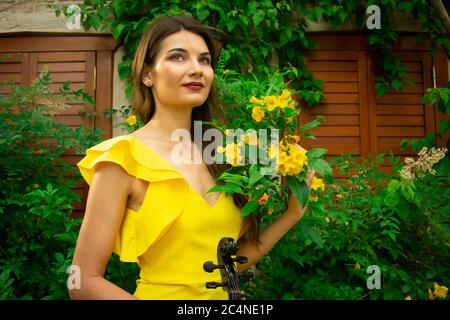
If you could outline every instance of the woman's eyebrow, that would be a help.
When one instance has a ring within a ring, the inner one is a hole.
[[[166,52],[169,53],[173,51],[180,51],[185,52],[187,53],[188,51],[182,48],[174,48]],[[205,55],[212,55],[208,52],[204,52],[200,54],[200,56]]]

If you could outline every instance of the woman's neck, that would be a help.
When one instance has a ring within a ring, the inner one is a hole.
[[[146,137],[166,141],[172,141],[172,136],[178,132],[186,131],[190,133],[191,125],[192,109],[188,108],[184,109],[173,109],[169,110],[164,108],[157,108],[152,118],[143,128],[143,133]]]

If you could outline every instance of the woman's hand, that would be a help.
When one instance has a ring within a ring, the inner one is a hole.
[[[307,208],[307,205],[303,208],[292,193],[289,195],[288,206],[286,214],[290,215],[295,221],[299,221],[303,216]],[[310,170],[305,180],[306,183],[309,189],[311,186],[315,172],[314,170]],[[306,152],[307,150],[302,147],[296,143],[290,143],[292,144],[301,149],[301,150]]]

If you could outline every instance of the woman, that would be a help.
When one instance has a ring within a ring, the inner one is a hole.
[[[213,84],[216,53],[209,29],[193,18],[182,16],[158,18],[142,37],[132,65],[135,84],[134,108],[146,125],[131,134],[109,139],[87,150],[87,155],[77,165],[90,186],[84,219],[80,231],[72,264],[78,266],[81,274],[80,288],[68,290],[72,299],[227,299],[227,293],[221,289],[207,289],[204,284],[209,281],[221,281],[220,272],[206,273],[203,269],[203,262],[210,260],[216,261],[216,250],[219,239],[226,236],[239,240],[239,255],[248,257],[248,263],[238,266],[239,271],[248,268],[269,251],[272,247],[302,216],[306,208],[302,208],[294,197],[290,197],[287,211],[274,223],[258,234],[256,222],[240,218],[240,210],[245,203],[243,196],[228,196],[223,193],[206,193],[215,185],[214,178],[226,165],[185,162],[178,165],[171,155],[176,143],[171,138],[173,131],[183,129],[191,134],[189,143],[184,143],[182,151],[202,154],[203,146],[192,142],[194,120],[210,120],[215,105]],[[138,263],[141,270],[134,295],[104,279],[105,268],[113,251],[117,253],[122,261]]]

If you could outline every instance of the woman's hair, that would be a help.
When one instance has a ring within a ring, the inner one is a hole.
[[[206,44],[211,55],[211,65],[214,71],[217,57],[219,49],[217,44],[214,40],[221,34],[220,30],[202,25],[199,21],[189,16],[175,15],[173,16],[162,16],[153,21],[142,37],[136,51],[132,66],[133,83],[134,87],[133,108],[144,124],[149,122],[153,116],[155,111],[155,101],[151,89],[143,84],[142,79],[143,74],[146,68],[152,66],[155,58],[160,49],[161,42],[168,36],[177,32],[184,30],[192,32],[202,37]],[[194,121],[211,121],[212,117],[220,120],[225,124],[225,120],[216,99],[216,91],[213,83],[206,101],[200,106],[193,108],[192,112],[190,133],[192,138],[194,137]],[[258,237],[259,229],[259,221],[249,214],[244,220],[245,224],[248,228],[245,237],[255,241],[259,241]],[[231,167],[231,165],[226,163],[222,164],[213,162],[212,164],[206,164],[209,171],[215,179],[219,173]],[[233,198],[234,203],[241,209],[248,201],[246,197],[240,194],[234,193]],[[213,127],[208,124],[202,124],[203,131]],[[202,140],[202,154],[208,143]],[[220,180],[217,184],[224,184]]]

